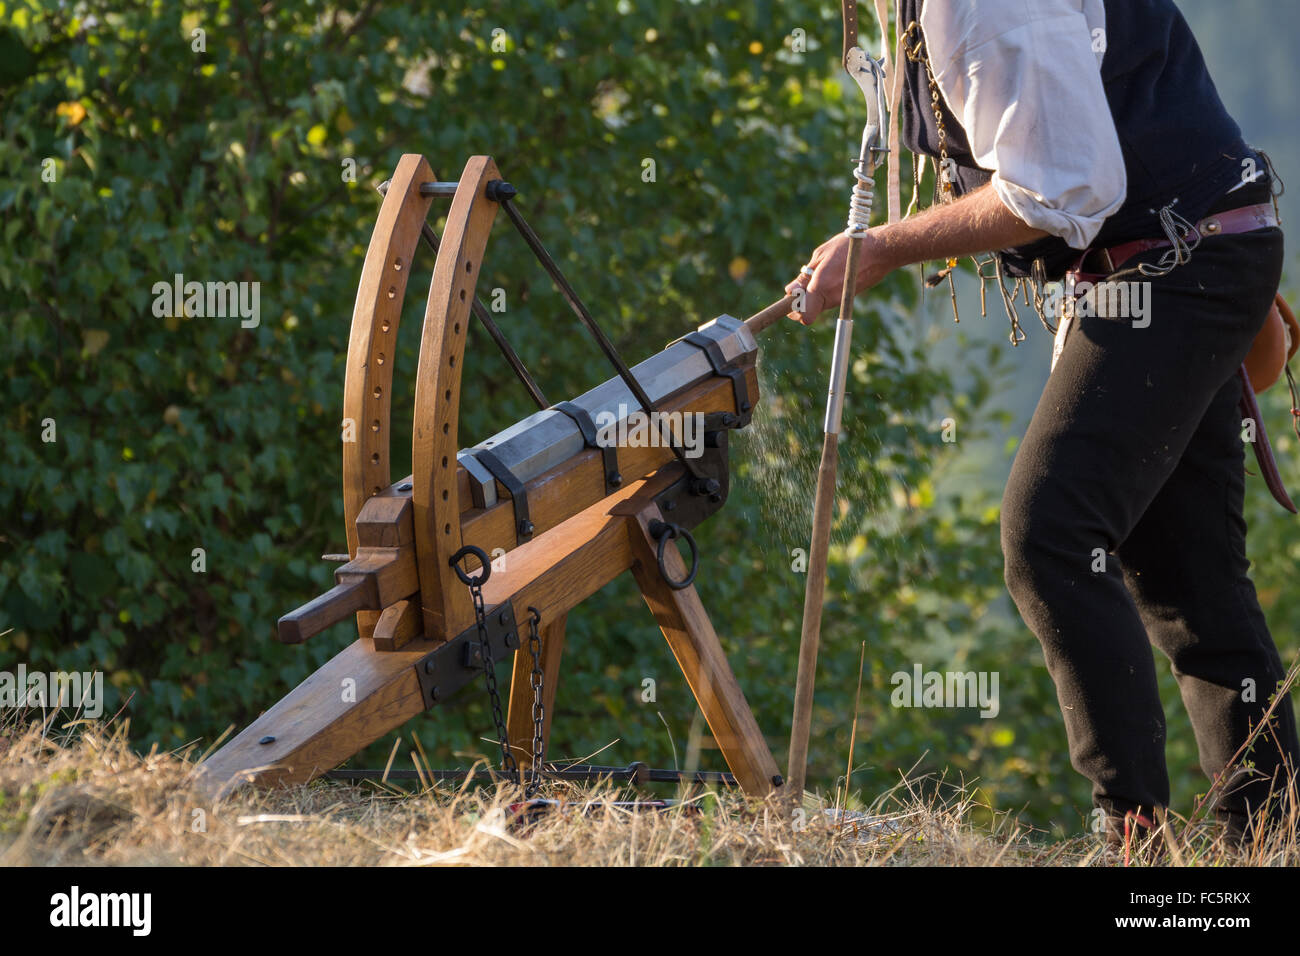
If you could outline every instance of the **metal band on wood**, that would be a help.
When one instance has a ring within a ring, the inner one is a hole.
[[[728,377],[732,380],[735,397],[737,413],[743,417],[753,409],[749,396],[744,371],[727,361],[717,341],[697,331],[682,337],[679,341],[695,346],[703,351],[716,375]]]
[[[598,441],[595,423],[587,410],[570,401],[565,401],[552,406],[556,411],[560,411],[575,422],[582,434],[585,444],[590,448],[600,448],[603,459],[606,494],[622,485],[622,477],[619,469],[616,445],[611,443],[601,445]]]
[[[521,544],[529,539],[535,530],[529,514],[526,486],[494,453],[486,449],[479,449],[473,452],[473,456],[503,485],[511,496],[514,510],[517,542]]]

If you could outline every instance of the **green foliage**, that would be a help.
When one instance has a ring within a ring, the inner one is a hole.
[[[0,268],[9,332],[3,399],[7,456],[0,491],[0,667],[104,671],[140,745],[208,741],[257,715],[351,638],[345,625],[294,649],[273,641],[276,617],[330,585],[317,554],[342,549],[338,416],[352,300],[379,199],[374,190],[406,151],[424,153],[442,178],[455,178],[468,155],[488,152],[521,192],[520,205],[625,355],[637,360],[719,312],[744,315],[774,298],[807,252],[842,225],[862,107],[838,69],[839,13],[830,3],[498,2],[473,10],[373,2],[359,15],[322,3],[82,2],[4,4],[0,189],[6,245]],[[939,437],[943,418],[955,417],[964,442],[1005,420],[990,410],[1007,347],[981,346],[960,369],[935,368],[917,324],[918,284],[908,272],[861,300],[809,777],[828,785],[843,773],[856,713],[855,788],[872,797],[914,765],[980,783],[989,804],[1078,832],[1088,789],[1068,768],[1059,713],[1036,643],[1009,610],[1002,587],[995,501],[946,479],[960,459]],[[735,441],[732,501],[697,533],[705,562],[699,588],[779,762],[784,764],[804,583],[792,552],[806,546],[831,328],[772,330],[764,343],[765,400],[755,425]],[[551,754],[615,761],[684,762],[701,727],[689,691],[629,579],[607,589],[571,616]],[[479,290],[505,289],[507,334],[555,401],[595,386],[610,374],[518,238],[501,224],[491,243]],[[927,670],[999,671],[1002,713],[893,708],[890,676],[917,663]],[[476,328],[468,350],[461,435],[467,445],[527,415],[530,405]],[[243,329],[238,318],[154,316],[154,283],[185,279],[260,282],[261,324]],[[477,692],[460,708],[441,709],[406,728],[397,763],[406,765],[413,730],[435,765],[489,752],[490,722]],[[423,302],[412,291],[399,341],[399,380],[414,367]],[[409,466],[410,388],[394,394],[394,474]],[[394,743],[390,736],[357,761],[381,765]],[[808,52],[790,51],[793,29],[805,31]],[[414,291],[433,266],[421,252]],[[40,440],[46,419],[55,421],[57,442]],[[194,548],[205,549],[206,571],[193,571]],[[642,701],[644,679],[656,681],[655,701]],[[864,643],[863,693],[854,699]]]

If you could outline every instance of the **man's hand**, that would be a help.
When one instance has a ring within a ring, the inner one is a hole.
[[[841,300],[850,239],[847,235],[841,233],[821,244],[813,253],[807,267],[812,270],[812,275],[803,274],[785,287],[785,291],[796,296],[795,305],[800,305],[798,290],[803,289],[803,312],[790,312],[790,318],[806,326],[814,323],[824,310],[838,306]],[[855,296],[877,284],[895,267],[885,261],[884,252],[875,241],[875,230],[869,230],[860,240],[863,244],[859,259],[858,275],[855,285]]]
[[[863,238],[855,294],[877,285],[892,270],[919,262],[963,257],[994,249],[1016,247],[1047,236],[1047,232],[1027,225],[1003,204],[994,189],[988,184],[950,203],[935,205],[926,211],[894,223],[870,228]],[[789,316],[804,325],[812,325],[820,313],[839,304],[848,252],[849,237],[840,233],[817,248],[807,267],[812,275],[804,274],[786,286],[786,292],[796,296],[795,306],[803,289],[803,311]]]

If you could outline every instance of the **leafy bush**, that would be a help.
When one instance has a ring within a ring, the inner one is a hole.
[[[405,152],[423,152],[442,178],[454,178],[468,155],[489,152],[521,191],[520,204],[625,356],[636,360],[721,311],[742,316],[775,297],[804,255],[843,222],[862,106],[837,69],[838,10],[822,2],[697,4],[514,1],[463,12],[375,2],[351,14],[328,4],[81,1],[73,4],[5,3],[0,195],[6,246],[0,269],[9,318],[8,373],[2,382],[7,458],[0,486],[0,668],[103,670],[140,746],[208,741],[270,705],[352,637],[343,625],[297,648],[273,640],[276,617],[330,585],[319,553],[342,550],[338,417],[352,299],[379,200],[374,190]],[[955,454],[939,438],[939,420],[954,415],[968,437],[1003,420],[988,410],[1004,348],[980,347],[960,369],[934,368],[917,327],[918,287],[908,273],[861,300],[810,778],[828,784],[843,772],[853,714],[858,711],[855,787],[875,794],[929,751],[922,767],[979,778],[990,803],[1077,830],[1088,792],[1066,765],[1060,717],[1035,641],[1006,609],[993,501],[936,493]],[[804,579],[791,565],[806,540],[831,328],[772,330],[764,344],[766,400],[751,434],[736,439],[733,502],[698,532],[705,563],[699,586],[757,715],[784,764]],[[697,710],[630,578],[616,583],[572,616],[551,754],[611,760],[683,761]],[[501,225],[490,246],[479,289],[505,289],[507,333],[554,400],[587,390],[610,374],[522,244]],[[1002,715],[986,722],[972,712],[892,708],[889,675],[916,662],[928,669],[1001,671]],[[527,414],[531,406],[475,328],[468,351],[461,432],[467,445]],[[260,282],[260,324],[245,329],[238,318],[154,316],[154,284],[185,279]],[[486,751],[490,722],[477,692],[458,707],[411,723],[435,764]],[[394,475],[408,466],[412,395],[396,389]],[[414,368],[423,302],[412,292],[400,338],[399,371]],[[865,641],[864,693],[855,708],[859,653]],[[656,701],[641,701],[643,678],[657,680]],[[790,50],[793,30],[805,31],[807,53]],[[361,757],[383,762],[391,738]],[[421,252],[417,280],[433,266]]]

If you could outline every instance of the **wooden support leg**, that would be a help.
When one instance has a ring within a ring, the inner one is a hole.
[[[512,753],[521,768],[531,768],[534,727],[532,710],[534,697],[531,681],[533,658],[528,646],[528,619],[526,615],[519,624],[520,649],[515,652],[507,719],[508,734]],[[543,621],[540,627],[541,647],[541,662],[543,674],[543,743],[548,746],[561,658],[565,641],[565,628],[567,616],[562,614],[551,621]]]
[[[197,789],[216,800],[245,782],[262,785],[303,783],[335,767],[365,747],[426,709],[414,665],[440,644],[417,637],[400,650],[383,653],[374,651],[367,639],[357,639],[198,767],[196,775]]]
[[[648,529],[649,521],[661,517],[658,507],[652,504],[630,517],[629,530],[635,562],[632,569],[643,596],[660,626],[732,773],[747,793],[764,797],[780,784],[779,770],[726,658],[718,638],[694,586],[674,591],[663,579],[656,560],[656,543]],[[665,567],[676,580],[683,579],[688,571],[674,545],[665,549]]]

